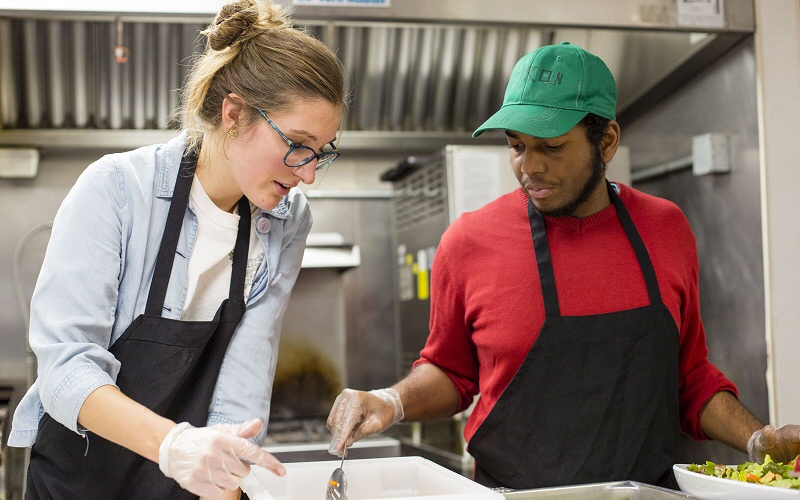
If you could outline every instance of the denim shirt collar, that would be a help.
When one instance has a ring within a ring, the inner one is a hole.
[[[168,198],[172,197],[176,176],[180,167],[182,157],[188,143],[188,131],[184,130],[181,134],[173,138],[164,146],[157,163],[157,176],[159,183],[156,192],[156,196],[160,198]],[[261,214],[268,214],[280,219],[291,219],[292,215],[284,196],[275,208],[268,210],[261,210]]]

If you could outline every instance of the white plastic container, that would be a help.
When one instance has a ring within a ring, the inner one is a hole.
[[[343,468],[347,477],[349,500],[403,499],[424,500],[504,500],[504,496],[465,477],[421,457],[391,457],[382,458],[345,460]],[[331,474],[340,464],[339,460],[330,461],[286,463],[287,474],[282,478],[261,467],[253,466],[251,474],[242,481],[242,488],[251,500],[324,500],[326,488]]]

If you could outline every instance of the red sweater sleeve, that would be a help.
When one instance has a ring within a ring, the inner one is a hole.
[[[699,274],[699,263],[695,237],[691,234],[691,266],[689,270],[689,281],[685,291],[685,299],[681,305],[680,316],[680,345],[679,368],[680,374],[679,391],[681,414],[681,429],[697,440],[709,439],[702,430],[700,419],[703,409],[714,394],[721,391],[731,391],[738,399],[738,389],[708,358],[708,351],[705,331],[700,311]],[[688,221],[684,223],[688,226]]]

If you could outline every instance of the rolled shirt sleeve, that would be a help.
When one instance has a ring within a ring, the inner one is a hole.
[[[108,350],[116,313],[123,246],[124,203],[120,193],[121,177],[112,161],[102,159],[86,170],[66,197],[55,218],[50,240],[31,302],[30,343],[38,361],[38,377],[36,384],[44,410],[60,423],[77,433],[78,413],[89,394],[102,385],[114,384],[120,364]]]

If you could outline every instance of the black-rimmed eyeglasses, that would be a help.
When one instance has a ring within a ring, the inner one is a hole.
[[[303,166],[315,159],[317,160],[316,170],[318,171],[324,168],[330,164],[341,155],[333,140],[325,146],[332,149],[318,152],[307,146],[295,143],[288,138],[266,114],[263,110],[257,108],[258,112],[264,117],[271,126],[286,142],[290,146],[284,158],[284,164],[289,167],[294,168]]]

